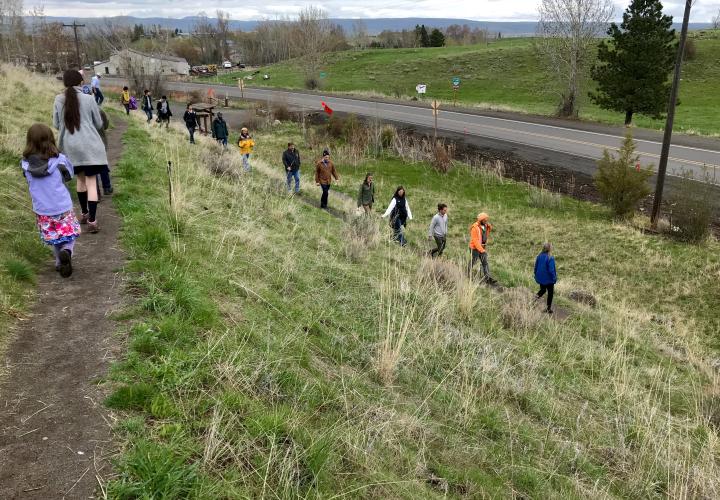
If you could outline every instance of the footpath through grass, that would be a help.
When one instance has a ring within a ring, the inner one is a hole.
[[[461,89],[457,96],[460,103],[485,109],[494,109],[552,116],[556,111],[561,89],[549,72],[545,62],[536,55],[532,39],[507,39],[487,45],[456,47],[406,49],[376,49],[345,51],[326,55],[322,70],[326,77],[320,80],[325,91],[366,93],[408,99],[415,94],[415,86],[419,83],[428,84],[425,100],[438,99],[453,102],[452,77],[461,77]],[[697,48],[697,58],[684,64],[680,96],[681,104],[677,110],[675,126],[677,132],[708,135],[720,135],[717,117],[720,112],[720,31],[692,34]],[[259,72],[248,84],[256,86],[274,86],[303,90],[305,84],[302,58],[259,68]],[[587,94],[595,85],[589,80],[581,97],[580,119],[618,125],[624,124],[624,114],[602,110],[590,102]],[[637,126],[662,130],[665,122],[638,115],[634,118]],[[247,76],[251,72],[239,72],[220,76],[220,82],[237,85],[237,78]],[[262,80],[263,73],[271,76],[269,80]]]
[[[388,157],[352,168],[341,163],[342,189],[353,196],[364,170],[373,170],[379,183],[379,204],[387,200],[396,183],[405,183],[416,219],[408,231],[412,242],[422,241],[435,202],[443,200],[452,206],[449,258],[434,263],[390,242],[384,222],[362,218],[346,223],[285,194],[278,186],[280,144],[293,137],[305,155],[304,187],[309,190],[310,154],[296,127],[288,126],[257,136],[260,157],[251,175],[242,174],[235,150],[223,155],[208,141],[191,148],[181,132],[148,129],[136,121],[126,135],[126,152],[118,170],[116,203],[124,219],[123,241],[131,260],[128,270],[135,306],[128,312],[129,354],[111,373],[116,388],[106,403],[124,414],[117,434],[124,443],[116,480],[107,486],[112,498],[340,498],[470,498],[522,496],[533,498],[716,496],[720,493],[718,467],[720,407],[710,345],[718,325],[711,306],[717,304],[718,248],[680,246],[608,222],[603,209],[566,199],[558,209],[529,208],[526,187],[486,174],[457,170],[446,177]],[[464,235],[473,213],[487,209],[497,226],[490,261],[499,278],[512,285],[530,284],[532,258],[545,238],[557,242],[561,296],[576,286],[595,292],[601,305],[595,310],[560,299],[573,315],[562,324],[538,314],[521,290],[499,295],[468,280],[460,270],[466,256]],[[165,164],[173,161],[174,205],[169,208]]]

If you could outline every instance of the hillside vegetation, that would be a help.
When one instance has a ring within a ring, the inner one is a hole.
[[[320,80],[325,91],[364,93],[402,98],[415,95],[415,86],[420,82],[428,85],[425,101],[437,98],[451,103],[453,99],[451,80],[455,75],[461,77],[461,89],[457,95],[460,104],[485,109],[496,109],[544,115],[554,115],[559,101],[558,86],[546,67],[546,63],[535,52],[532,39],[508,39],[487,45],[435,48],[357,50],[327,54],[323,68],[326,77]],[[680,96],[681,102],[676,114],[676,131],[707,135],[720,135],[720,126],[716,118],[720,113],[720,94],[717,83],[720,79],[720,34],[706,32],[692,34],[697,50],[696,58],[685,63]],[[304,88],[303,60],[299,59],[264,67],[248,84],[262,86],[274,86],[298,89]],[[624,114],[605,111],[591,103],[585,91],[580,110],[580,119],[623,125]],[[664,122],[637,115],[635,125],[657,129],[664,128]],[[247,76],[249,72],[227,74],[220,79],[236,86],[238,77]],[[586,84],[586,91],[593,89],[594,81]],[[261,74],[269,74],[270,80],[262,80]]]
[[[20,157],[25,144],[25,135],[28,127],[34,122],[51,123],[53,99],[58,90],[51,80],[6,66],[0,66],[0,106],[4,111],[0,141],[0,236],[0,356],[10,339],[12,324],[22,317],[32,304],[33,290],[37,266],[49,257],[50,251],[40,242],[26,182],[20,170]],[[33,99],[27,99],[32,93]]]
[[[123,243],[129,254],[128,274],[134,305],[127,311],[128,357],[111,372],[114,390],[106,403],[124,415],[117,429],[122,448],[115,479],[106,487],[111,498],[494,498],[715,497],[720,495],[719,452],[720,398],[717,392],[718,315],[719,245],[683,246],[610,221],[605,209],[566,198],[550,208],[533,208],[530,188],[484,170],[458,166],[448,175],[439,174],[423,163],[406,163],[390,154],[346,164],[344,144],[332,143],[343,179],[339,189],[353,196],[365,170],[376,172],[379,206],[389,199],[396,184],[405,184],[416,221],[409,228],[410,247],[401,249],[390,240],[385,221],[348,216],[347,222],[285,193],[278,161],[284,143],[293,138],[304,154],[303,189],[316,196],[310,177],[312,150],[328,140],[311,133],[306,141],[298,128],[290,124],[256,135],[258,150],[252,174],[243,174],[235,150],[223,155],[208,139],[190,147],[183,132],[146,127],[138,118],[128,131],[114,199],[124,220]],[[496,227],[490,252],[492,269],[502,282],[515,288],[498,295],[462,274],[467,254],[466,228],[480,209],[489,212]],[[529,304],[532,260],[543,240],[556,242],[560,276],[558,303],[571,313],[564,322],[551,320]],[[438,200],[450,203],[451,231],[447,258],[435,262],[422,257],[426,226]],[[593,292],[600,303],[597,309],[575,304],[566,297],[574,288]],[[350,215],[354,202],[334,196],[330,205]],[[169,206],[165,165],[172,160],[173,206]]]

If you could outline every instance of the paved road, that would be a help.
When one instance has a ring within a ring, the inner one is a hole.
[[[438,130],[493,140],[548,152],[560,153],[559,158],[571,157],[589,160],[584,162],[566,162],[557,166],[585,172],[594,169],[594,161],[601,157],[604,149],[617,149],[622,141],[621,133],[605,133],[582,129],[577,125],[569,127],[457,111],[441,110],[438,120]],[[243,95],[246,99],[264,101],[283,101],[292,107],[321,111],[321,100],[337,111],[378,118],[384,120],[422,127],[432,127],[434,120],[430,108],[413,105],[371,101],[346,97],[329,96],[271,89],[246,88]],[[671,147],[668,174],[676,176],[689,171],[695,179],[702,179],[706,172],[720,185],[720,140],[703,139],[692,141],[695,145],[679,145],[677,139]],[[240,91],[237,87],[179,82],[166,82],[165,87],[174,91],[208,90],[211,86],[219,99],[227,94],[231,97],[240,97]],[[657,140],[636,139],[638,152],[642,163],[657,165],[662,144]],[[107,77],[108,83],[120,82]]]

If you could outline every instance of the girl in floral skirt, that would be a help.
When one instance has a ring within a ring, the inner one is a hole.
[[[43,124],[33,124],[27,132],[26,145],[21,163],[23,173],[27,180],[39,231],[42,241],[51,247],[55,256],[56,269],[62,277],[69,277],[72,273],[72,255],[74,242],[80,233],[80,225],[74,213],[72,200],[69,192],[64,183],[70,181],[74,173],[72,164],[58,149],[51,129]]]

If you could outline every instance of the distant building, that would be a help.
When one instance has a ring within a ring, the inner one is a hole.
[[[131,49],[125,49],[112,55],[108,61],[95,62],[94,67],[95,74],[106,75],[127,75],[129,67],[131,67],[146,74],[158,74],[170,76],[175,75],[189,75],[190,66],[184,58],[165,55],[155,55],[147,54]]]

